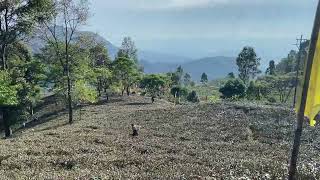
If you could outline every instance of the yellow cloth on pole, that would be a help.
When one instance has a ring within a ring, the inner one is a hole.
[[[317,42],[317,44],[316,49],[312,65],[312,67],[309,85],[308,90],[306,105],[305,110],[305,116],[309,118],[311,126],[315,126],[316,122],[315,119],[317,115],[320,111],[320,35]],[[300,88],[297,95],[298,95],[297,107],[296,110],[299,111],[300,106],[301,102],[302,88],[303,84],[298,88]],[[306,67],[306,62],[305,65]]]

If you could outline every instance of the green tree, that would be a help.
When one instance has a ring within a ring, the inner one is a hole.
[[[113,63],[113,70],[114,76],[119,83],[121,87],[123,96],[125,90],[127,93],[127,95],[130,95],[130,87],[139,81],[140,77],[140,74],[134,61],[131,60],[127,58],[122,57],[118,57]]]
[[[181,86],[182,82],[182,79],[184,72],[183,68],[180,66],[179,65],[175,72],[173,72],[167,73],[167,75],[170,79],[171,80],[170,87],[177,86]]]
[[[258,68],[260,64],[260,58],[258,58],[256,52],[255,54],[255,50],[251,47],[246,46],[243,49],[239,54],[236,60],[239,72],[239,78],[245,82],[246,84],[249,82],[250,78],[254,78],[260,71]]]
[[[160,94],[163,94],[164,87],[166,83],[166,77],[162,76],[164,75],[150,74],[152,75],[148,75],[144,76],[140,82],[140,88],[142,88],[146,89],[147,93],[148,93],[152,96],[160,96]]]
[[[293,91],[293,89],[295,86],[295,81],[293,73],[292,75],[288,74],[287,75],[269,76],[262,77],[257,80],[260,81],[267,85],[267,86],[272,94],[272,96],[278,96],[279,101],[282,103],[286,103],[289,99],[289,98]]]
[[[191,84],[192,78],[191,80],[191,75],[188,73],[187,72],[184,76],[184,77],[183,81],[185,86],[189,86]]]
[[[137,69],[138,67],[139,72],[143,72],[143,67],[140,63],[139,65],[138,53],[138,49],[136,47],[134,42],[131,37],[124,37],[122,44],[117,54],[117,58],[124,57],[122,58],[127,58],[135,62]]]
[[[81,79],[75,82],[74,94],[73,92],[75,102],[80,103],[85,103],[90,102],[88,103],[93,103],[97,102],[97,96],[98,98],[96,91],[86,81],[82,79]]]
[[[72,60],[74,60],[70,51],[74,38],[75,34],[79,29],[81,25],[84,25],[87,20],[89,14],[88,1],[86,0],[77,1],[75,0],[57,0],[55,4],[54,10],[51,14],[52,21],[49,22],[45,21],[41,24],[43,26],[39,28],[44,30],[43,35],[43,39],[46,39],[47,43],[52,45],[52,47],[55,52],[55,57],[57,57],[60,64],[62,68],[59,68],[63,71],[61,78],[66,78],[67,94],[67,101],[69,113],[69,123],[73,123],[73,114],[72,89],[73,83],[71,79],[71,70],[74,68],[69,64],[73,64]],[[58,29],[62,27],[62,33]]]
[[[175,72],[169,72],[171,73],[167,73],[167,75],[170,79],[170,87],[177,85],[180,85],[180,79],[179,75]]]
[[[12,44],[18,41],[27,36],[30,31],[34,28],[37,23],[47,20],[51,11],[52,5],[52,1],[50,0],[2,0],[0,3],[0,58],[1,62],[0,69],[6,69],[7,67],[8,47]]]
[[[80,121],[81,119],[81,108],[83,103],[93,103],[97,102],[97,100],[98,96],[96,92],[92,87],[92,86],[85,81],[86,80],[80,79],[75,82],[75,88],[74,86],[73,96],[74,102],[81,106],[80,107],[79,113],[80,111]]]
[[[104,45],[100,43],[97,44],[89,49],[91,62],[91,67],[94,68],[97,76],[97,80],[96,87],[99,96],[101,96],[102,89],[106,94],[106,90],[110,87],[112,79],[112,75],[111,71],[112,63],[108,55],[108,51]]]
[[[176,103],[178,101],[179,104],[180,102],[181,97],[184,97],[188,95],[188,90],[186,88],[179,86],[175,86],[171,88],[170,93],[174,96],[175,100]]]
[[[25,107],[24,110],[28,110],[31,117],[33,114],[33,109],[36,104],[40,99],[40,94],[41,86],[43,86],[43,82],[45,78],[44,71],[44,65],[39,61],[33,57],[28,47],[21,42],[17,42],[8,46],[9,53],[8,51],[7,62],[8,70],[12,79],[12,83],[18,86],[18,95],[19,103],[21,107]]]
[[[263,81],[251,81],[247,89],[246,94],[248,99],[251,100],[260,100],[264,97],[267,97],[269,93],[268,87],[269,88],[267,84],[262,82]]]
[[[178,66],[177,71],[176,69],[176,74],[179,76],[180,80],[181,80],[184,73],[184,71],[182,67],[183,66]]]
[[[271,60],[269,63],[269,67],[267,68],[266,73],[268,75],[275,75],[276,68],[275,65],[275,61]]]
[[[189,93],[187,97],[187,100],[190,102],[196,103],[199,102],[199,99],[196,92],[197,91],[193,91]]]
[[[206,73],[202,73],[200,82],[204,84],[206,84],[208,82],[208,78]]]
[[[22,81],[24,82],[19,84],[21,84],[21,88],[19,89],[18,93],[20,100],[21,105],[24,105],[24,107],[28,107],[29,115],[33,117],[34,111],[34,107],[36,106],[39,101],[40,103],[41,96],[40,92],[44,83],[42,82],[46,79],[45,75],[44,66],[40,61],[36,60],[32,60],[24,65],[25,71],[25,81]]]
[[[282,59],[276,66],[276,71],[280,73],[280,74],[284,74],[289,73],[295,71],[297,62],[297,52],[293,50],[291,50],[287,56],[287,57]],[[303,64],[302,62],[301,64]]]
[[[174,85],[179,85],[179,87],[182,83],[182,80],[184,72],[183,68],[181,67],[183,66],[178,66],[178,67],[174,73],[172,77],[172,81],[174,82]]]
[[[85,49],[80,46],[80,44],[71,44],[69,47],[70,60],[70,64],[69,64],[71,68],[69,74],[70,78],[70,82],[72,82],[72,89],[71,94],[72,98],[77,98],[75,94],[76,82],[83,82],[87,86],[94,87],[97,82],[97,76],[99,75],[96,68],[92,67],[92,61],[90,57],[90,49]],[[45,70],[46,68],[46,78],[47,86],[50,86],[56,94],[62,95],[66,101],[67,106],[68,108],[68,87],[65,85],[68,83],[67,78],[64,74],[64,67],[60,63],[58,59],[62,57],[56,57],[56,48],[53,44],[49,44],[41,50],[41,53],[36,55],[36,56],[42,63],[46,65]],[[57,51],[63,51],[64,47],[62,42],[59,46],[60,50]],[[72,108],[78,102],[72,101]]]
[[[127,58],[134,61],[137,65],[138,63],[138,49],[136,47],[134,41],[130,38],[132,37],[124,37],[122,44],[117,54],[117,57],[120,58],[120,57]]]
[[[1,70],[0,71],[0,113],[2,114],[3,120],[3,125],[5,132],[5,136],[8,137],[11,135],[11,131],[10,126],[15,122],[11,119],[10,118],[10,113],[8,108],[14,106],[18,105],[19,103],[17,95],[17,88],[19,88],[15,85],[12,85],[10,75],[7,71]]]
[[[219,89],[219,92],[221,92],[223,96],[223,98],[231,98],[236,96],[241,98],[245,97],[246,93],[246,89],[245,85],[242,80],[236,79],[230,79],[232,80],[228,80],[224,86]]]
[[[44,71],[43,66],[40,62],[33,58],[29,50],[21,41],[17,41],[7,46],[6,61],[6,67],[5,74],[10,78],[5,78],[8,82],[3,84],[9,87],[14,87],[15,95],[9,95],[3,92],[3,95],[8,96],[12,96],[12,98],[16,99],[15,106],[14,108],[8,108],[5,113],[9,110],[13,111],[5,116],[7,116],[5,126],[6,124],[6,137],[12,134],[8,133],[10,128],[9,126],[13,124],[19,120],[25,120],[33,115],[33,108],[40,99],[40,95],[41,85],[43,84],[44,76]],[[13,105],[3,102],[0,105],[1,106],[11,106]],[[29,115],[26,113],[29,112]]]
[[[18,104],[17,89],[18,88],[16,85],[12,85],[11,82],[10,74],[6,71],[1,70],[0,73],[0,106],[7,105],[16,105]]]

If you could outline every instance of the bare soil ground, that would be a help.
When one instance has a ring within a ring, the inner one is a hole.
[[[295,118],[294,113],[287,109],[267,106],[263,107],[231,104],[209,104],[174,106],[170,103],[159,100],[154,104],[149,104],[150,100],[140,97],[112,98],[110,103],[84,107],[81,121],[79,117],[79,109],[75,113],[75,122],[71,125],[67,124],[67,115],[62,113],[54,118],[47,117],[50,121],[16,133],[16,137],[0,140],[0,179],[286,179],[287,167],[294,127]],[[320,138],[318,129],[305,128],[299,162],[299,179],[320,179]],[[130,136],[132,123],[140,125],[141,129],[138,137]]]

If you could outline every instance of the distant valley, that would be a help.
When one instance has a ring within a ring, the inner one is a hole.
[[[237,70],[234,57],[226,57],[222,56],[201,58],[202,59],[193,59],[186,57],[167,54],[154,52],[149,51],[139,50],[138,55],[140,62],[144,67],[144,71],[148,74],[155,73],[163,73],[175,71],[178,66],[181,65],[185,72],[189,73],[194,81],[199,81],[202,73],[205,72],[208,76],[209,79],[214,79],[224,77],[230,72],[236,72]],[[91,36],[98,42],[105,44],[109,52],[110,56],[113,60],[116,55],[119,48],[101,36],[95,33],[87,31],[77,32],[76,36],[79,36],[80,34],[84,34],[87,36]],[[34,53],[38,53],[43,46],[44,48],[44,41],[36,36],[30,39],[28,43],[31,47]]]
[[[144,67],[145,73],[161,73],[166,72],[175,71],[180,64],[183,68],[185,72],[189,73],[194,81],[200,81],[201,74],[204,72],[207,74],[209,79],[215,79],[224,77],[230,72],[236,72],[237,70],[235,59],[237,58],[229,57],[218,56],[216,57],[209,57],[182,63],[173,63],[175,62],[170,63],[154,62],[156,63],[149,62],[145,60],[141,61]]]

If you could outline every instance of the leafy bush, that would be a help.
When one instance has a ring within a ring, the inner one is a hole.
[[[268,102],[272,103],[276,103],[277,102],[276,98],[272,97],[269,97],[268,100]]]
[[[166,77],[162,75],[152,74],[150,75],[145,75],[140,82],[140,88],[144,88],[146,91],[146,93],[150,94],[152,96],[160,96],[158,95],[163,94],[163,89],[166,83]]]
[[[219,96],[215,95],[211,95],[213,96],[208,96],[208,101],[211,103],[216,103],[221,101],[219,100],[221,100]]]
[[[199,99],[196,92],[194,91],[192,91],[192,92],[188,94],[187,99],[190,103],[191,102],[195,103],[199,102]]]
[[[97,102],[97,100],[98,96],[96,91],[90,86],[85,83],[86,82],[82,80],[78,80],[77,82],[76,80],[75,87],[73,95],[74,101],[75,102],[82,104],[80,103],[93,103]]]
[[[173,89],[172,87],[170,92],[173,96],[178,97],[183,97],[188,95],[188,90],[186,88],[178,86],[174,86]]]
[[[246,89],[245,85],[242,80],[236,79],[230,79],[232,80],[228,80],[226,84],[218,90],[224,95],[221,97],[226,98],[232,98],[234,96],[238,96],[236,97],[243,98],[246,94]]]
[[[10,80],[9,74],[5,71],[0,71],[0,106],[3,105],[16,105],[18,104],[17,91],[17,86],[14,86],[10,84],[11,78]]]
[[[249,100],[261,100],[262,97],[266,97],[267,96],[269,92],[268,89],[268,85],[265,83],[261,81],[255,81],[257,82],[251,81],[248,88],[247,89],[246,95]]]

